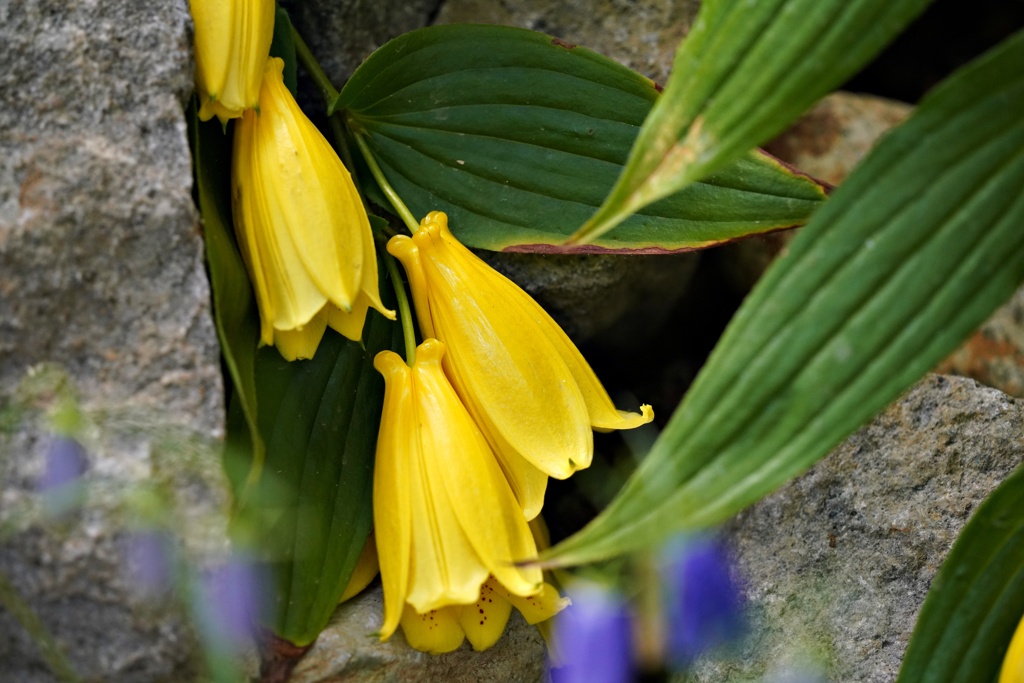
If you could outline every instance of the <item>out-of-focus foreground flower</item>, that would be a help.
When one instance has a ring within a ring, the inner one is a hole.
[[[513,562],[534,557],[538,553],[532,533],[497,460],[442,370],[443,343],[429,338],[417,348],[414,368],[409,366],[396,354],[386,350],[376,356],[374,366],[385,378],[385,397],[377,448],[373,493],[375,530],[385,602],[384,622],[379,635],[387,640],[401,623],[411,645],[437,654],[457,648],[466,634],[477,648],[487,647],[499,637],[509,613],[496,600],[482,604],[481,587],[493,576],[492,595],[506,595],[505,602],[544,595],[545,589],[540,568],[515,566]],[[485,623],[471,615],[474,609],[453,611],[452,606],[473,605]]]
[[[1024,618],[1022,618],[1013,636],[1003,661],[999,676],[998,683],[1024,683]]]
[[[624,683],[632,680],[634,665],[632,623],[628,604],[622,596],[611,590],[592,582],[580,581],[567,588],[573,604],[554,621],[552,651],[557,659],[550,672],[553,683],[591,683],[595,681],[606,683]]]
[[[353,181],[330,145],[304,114],[282,81],[283,61],[274,57],[267,61],[259,99],[260,111],[248,110],[236,125],[232,170],[232,204],[236,234],[257,298],[261,322],[261,344],[275,345],[286,359],[312,358],[327,325],[352,340],[360,340],[367,311],[371,306],[393,320],[395,314],[384,307],[379,296],[377,263],[369,221]]]
[[[541,510],[548,475],[562,479],[590,465],[593,453],[593,430],[631,429],[653,420],[653,410],[645,404],[637,414],[617,410],[593,371],[565,333],[531,297],[460,244],[449,231],[445,213],[433,211],[424,218],[413,237],[393,236],[387,250],[401,261],[407,273],[422,334],[443,341],[450,350],[444,362],[451,381],[499,458],[528,519],[535,517]]]
[[[43,472],[37,483],[37,489],[40,494],[43,508],[50,515],[59,516],[69,512],[83,502],[85,494],[84,484],[81,479],[88,467],[88,461],[85,450],[76,439],[55,434],[46,451]]]
[[[243,556],[234,555],[227,562],[212,569],[201,577],[194,596],[193,609],[200,635],[207,641],[207,646],[224,653],[238,653],[245,649],[256,636],[261,621],[266,618],[268,607],[266,597],[269,593],[269,582],[256,563]]]
[[[687,668],[699,656],[709,650],[733,641],[743,633],[744,621],[740,593],[727,552],[720,540],[710,536],[692,536],[673,539],[663,548],[661,569],[666,615],[666,645],[669,662],[676,668]]]
[[[194,35],[196,70],[196,84],[200,101],[199,119],[206,121],[216,115],[223,121],[240,116],[244,110],[258,106],[260,85],[273,34],[275,7],[274,0],[191,0],[190,7],[195,28]]]

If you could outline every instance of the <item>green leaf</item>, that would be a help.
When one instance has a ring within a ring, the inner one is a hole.
[[[278,57],[284,60],[283,81],[293,96],[297,96],[297,62],[293,28],[288,12],[279,6],[276,8],[273,37],[269,52],[271,56]]]
[[[391,338],[398,326],[370,311],[361,345],[328,330],[313,359],[287,363],[274,348],[258,349],[259,319],[255,298],[234,236],[230,203],[230,139],[217,121],[198,123],[192,113],[193,137],[199,203],[203,221],[218,333],[232,386],[225,463],[234,491],[233,540],[272,565],[275,590],[270,627],[275,634],[299,646],[311,643],[327,623],[346,585],[372,525],[371,488],[373,460],[383,398],[383,380],[371,366],[374,353],[398,343]],[[382,295],[390,285],[382,282]]]
[[[729,0],[705,0],[691,31],[680,46],[665,91],[647,119],[622,174],[598,212],[571,238],[575,242],[592,242],[644,207],[716,172],[775,135],[821,97],[851,76],[906,26],[931,0],[766,0],[742,3]]]
[[[977,510],[961,533],[932,584],[906,652],[896,683],[989,683],[996,680],[1004,656],[1016,627],[1024,613],[1024,468],[1019,468],[995,490]]]
[[[885,138],[791,244],[789,253],[770,268],[736,315],[692,387],[640,467],[609,507],[586,528],[547,554],[554,564],[572,564],[608,557],[653,544],[675,530],[712,525],[743,509],[814,463],[940,361],[1024,281],[1024,116],[1024,33],[958,73],[928,97],[909,121]]]
[[[587,247],[565,248],[561,243],[598,208],[621,170],[642,123],[657,97],[657,87],[649,80],[596,53],[538,33],[508,27],[455,25],[430,27],[397,37],[370,56],[346,84],[333,108],[344,109],[351,129],[363,135],[389,180],[417,218],[434,209],[448,212],[453,231],[467,245],[494,250],[659,252],[697,249],[743,236],[803,224],[824,198],[824,188],[761,152],[752,153],[699,184],[646,208],[602,239]]]
[[[264,445],[257,426],[257,395],[254,366],[256,345],[259,337],[259,320],[256,302],[244,263],[236,245],[231,212],[230,175],[231,138],[218,121],[198,122],[194,105],[188,117],[196,179],[197,200],[202,220],[207,262],[212,289],[214,318],[222,353],[231,381],[230,391],[235,392],[243,423],[248,431],[246,442],[252,450],[252,459],[244,464],[241,472],[230,470],[236,479],[253,481],[259,474],[264,458]]]
[[[248,542],[270,562],[275,584],[273,631],[298,646],[313,642],[337,606],[372,525],[371,489],[374,457],[383,399],[383,380],[371,365],[376,352],[392,347],[392,334],[399,327],[371,311],[364,332],[365,347],[328,330],[313,359],[287,363],[273,347],[260,349],[255,363],[260,402],[259,425],[266,442],[266,466],[242,513]]]

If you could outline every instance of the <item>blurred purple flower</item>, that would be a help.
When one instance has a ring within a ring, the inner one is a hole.
[[[561,666],[550,670],[552,683],[616,683],[631,681],[634,662],[632,647],[632,626],[628,605],[622,597],[609,589],[590,582],[577,582],[567,592],[573,603],[556,617],[553,626],[553,650]]]
[[[211,646],[234,652],[241,651],[255,636],[258,625],[265,614],[266,598],[269,584],[259,566],[244,556],[234,555],[224,564],[216,567],[201,577],[196,594],[195,614],[201,634]]]
[[[130,533],[126,540],[126,558],[129,577],[133,584],[144,594],[153,597],[157,597],[168,592],[173,584],[174,552],[174,541],[170,534],[163,530],[149,529]]]
[[[721,542],[710,536],[690,536],[672,541],[663,549],[661,569],[663,588],[665,592],[667,624],[666,645],[670,664],[678,668],[689,667],[698,656],[707,651],[736,639],[742,634],[744,626],[743,613],[739,588],[734,578],[727,551]]]
[[[75,439],[65,436],[55,435],[47,448],[43,473],[37,482],[37,491],[41,494],[44,511],[52,515],[62,515],[82,502],[83,492],[81,478],[88,468],[88,460],[84,449]]]

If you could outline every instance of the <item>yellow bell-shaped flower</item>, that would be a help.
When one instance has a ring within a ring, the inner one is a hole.
[[[196,69],[195,74],[200,103],[199,118],[205,122],[216,115],[223,121],[241,116],[243,111],[257,106],[264,66],[268,56],[273,34],[275,10],[274,0],[191,0],[190,6],[195,28],[194,35]]]
[[[537,556],[535,540],[508,483],[491,450],[442,370],[443,343],[429,338],[417,348],[415,365],[411,368],[396,354],[386,350],[377,355],[373,365],[385,378],[385,396],[377,446],[373,488],[374,525],[384,594],[385,615],[380,638],[389,639],[410,607],[413,615],[425,615],[445,607],[475,604],[481,597],[481,587],[491,575],[511,595],[530,598],[544,592],[541,569],[515,566],[514,562]]]
[[[455,388],[498,456],[528,520],[541,511],[548,476],[563,479],[590,465],[593,453],[593,430],[631,429],[653,420],[653,410],[645,404],[637,414],[617,410],[593,371],[565,333],[531,297],[460,244],[448,230],[446,214],[433,211],[424,218],[413,237],[393,236],[387,250],[401,261],[407,273],[422,335],[439,339],[449,347],[444,366]]]
[[[1024,683],[1024,619],[1022,619],[1015,632],[1005,655],[997,683]]]
[[[563,609],[570,603],[569,599],[561,596],[551,584],[544,583],[541,591],[537,595],[524,597],[510,593],[491,576],[482,586],[479,599],[471,605],[445,607],[420,614],[408,604],[401,617],[401,625],[406,640],[413,648],[433,654],[440,654],[457,649],[466,638],[475,650],[480,651],[490,648],[496,643],[504,631],[513,607],[520,611],[527,623],[535,625],[548,620]]]
[[[369,306],[394,320],[394,313],[385,308],[379,298],[377,261],[370,226],[362,201],[350,176],[331,146],[301,110],[282,80],[283,60],[268,59],[259,98],[259,111],[247,110],[235,127],[232,172],[232,204],[236,235],[256,294],[261,321],[261,344],[275,345],[286,359],[311,358],[327,326],[358,342]]]

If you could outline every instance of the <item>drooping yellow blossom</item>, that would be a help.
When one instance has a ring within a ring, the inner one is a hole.
[[[275,10],[274,0],[191,0],[190,6],[195,28],[194,35],[197,89],[200,100],[199,119],[206,121],[216,115],[223,121],[241,116],[243,111],[257,106],[264,66],[268,56],[273,34]]]
[[[376,544],[374,536],[371,532],[357,561],[352,573],[342,595],[339,599],[339,603],[343,603],[362,592],[372,581],[377,575],[379,571],[379,565]]]
[[[1024,683],[1024,619],[1023,617],[1014,634],[1003,661],[999,677],[998,683]]]
[[[407,272],[420,327],[425,337],[436,337],[449,347],[444,367],[457,391],[496,452],[528,520],[536,516],[542,507],[547,475],[562,479],[590,465],[593,453],[593,430],[631,429],[653,420],[653,410],[645,404],[637,414],[617,410],[593,371],[565,333],[531,297],[460,244],[448,230],[446,214],[433,211],[423,219],[413,237],[393,236],[387,250],[401,261]]]
[[[377,446],[373,490],[375,532],[384,592],[385,614],[380,638],[389,639],[409,609],[411,615],[427,615],[451,606],[472,605],[480,599],[481,587],[490,575],[511,595],[526,598],[543,594],[542,570],[512,563],[536,556],[536,543],[512,491],[489,446],[442,371],[443,343],[429,338],[417,348],[415,365],[411,368],[396,354],[386,350],[377,355],[373,365],[385,378],[385,396]],[[451,633],[436,642],[450,643],[456,638],[450,619],[444,622]],[[431,645],[430,650],[443,651],[442,645]]]
[[[527,622],[532,625],[540,625],[570,604],[568,598],[563,598],[551,584],[544,583],[541,592],[534,596],[523,597],[510,593],[491,576],[482,586],[479,599],[474,604],[445,607],[421,614],[416,612],[410,605],[406,605],[400,621],[406,641],[416,649],[434,654],[449,652],[459,647],[464,639],[468,639],[475,650],[481,651],[494,646],[504,631],[513,607],[519,610]]]
[[[351,177],[326,139],[303,113],[282,80],[283,61],[273,57],[267,61],[259,99],[260,111],[247,110],[235,127],[232,171],[232,204],[236,235],[256,294],[261,321],[261,344],[275,345],[286,359],[311,358],[327,325],[350,339],[359,340],[369,306],[394,320],[394,312],[387,310],[379,299],[377,263],[369,221]]]

